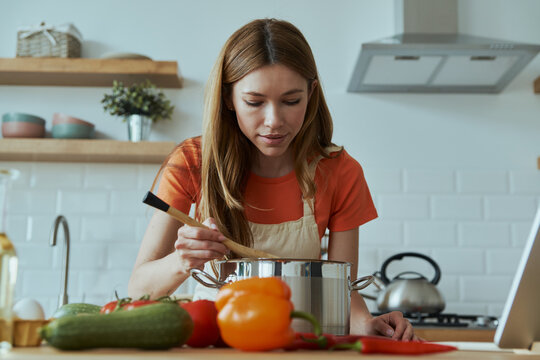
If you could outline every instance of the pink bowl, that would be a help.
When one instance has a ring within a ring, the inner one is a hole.
[[[4,138],[43,138],[45,134],[45,127],[46,126],[29,122],[2,122],[2,134]]]
[[[93,128],[95,124],[73,117],[65,114],[59,113],[55,113],[53,114],[52,123],[54,125],[68,123],[88,126]]]

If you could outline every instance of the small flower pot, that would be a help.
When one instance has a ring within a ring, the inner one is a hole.
[[[128,137],[129,141],[134,142],[144,141],[148,140],[151,130],[152,120],[151,118],[139,115],[131,115],[126,118],[128,129]]]

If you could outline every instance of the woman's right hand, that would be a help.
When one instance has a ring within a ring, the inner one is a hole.
[[[222,242],[226,239],[219,231],[213,218],[208,218],[202,223],[211,229],[208,229],[184,225],[179,228],[177,234],[177,239],[174,245],[180,261],[181,271],[187,273],[193,268],[202,269],[207,261],[215,259],[221,259],[224,255],[228,253],[228,250]]]

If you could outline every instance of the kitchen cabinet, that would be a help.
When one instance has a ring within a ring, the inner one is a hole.
[[[63,86],[108,87],[112,86],[113,80],[119,80],[128,85],[148,79],[159,88],[182,88],[182,79],[178,73],[178,66],[176,61],[159,61],[132,59],[104,59],[82,58],[0,58],[0,85],[52,86]]]
[[[0,161],[39,161],[62,162],[97,162],[120,163],[162,163],[176,144],[172,142],[152,142],[148,141],[136,142],[109,140],[79,139],[30,139],[8,138],[0,140]]]
[[[356,359],[369,357],[380,360],[389,359],[410,359],[412,356],[377,354],[370,355],[364,354],[360,355],[354,351],[296,351],[288,352],[284,351],[262,352],[244,352],[232,349],[206,349],[176,348],[166,351],[148,351],[125,349],[103,349],[84,351],[59,351],[46,346],[32,348],[16,348],[6,357],[12,360],[24,359],[45,360],[70,359],[76,360],[97,359],[104,360],[137,359],[175,359],[208,360],[214,359],[227,360],[266,360],[277,359],[281,360],[322,359],[338,360],[343,359]],[[506,352],[466,351],[454,351],[447,353],[421,355],[422,360],[439,359],[493,359],[497,360],[516,359],[523,359],[523,355]]]

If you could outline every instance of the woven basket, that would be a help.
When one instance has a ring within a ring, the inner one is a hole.
[[[22,31],[18,31],[17,50],[16,57],[51,57],[74,58],[79,58],[81,55],[81,44],[79,40],[70,34],[65,33],[52,30],[48,32],[56,41],[55,46],[43,32],[37,33],[25,38],[22,38]]]
[[[19,347],[27,347],[38,346],[41,344],[42,340],[39,334],[39,328],[45,325],[50,321],[46,320],[27,320],[18,319],[14,320],[13,341],[13,345]]]

